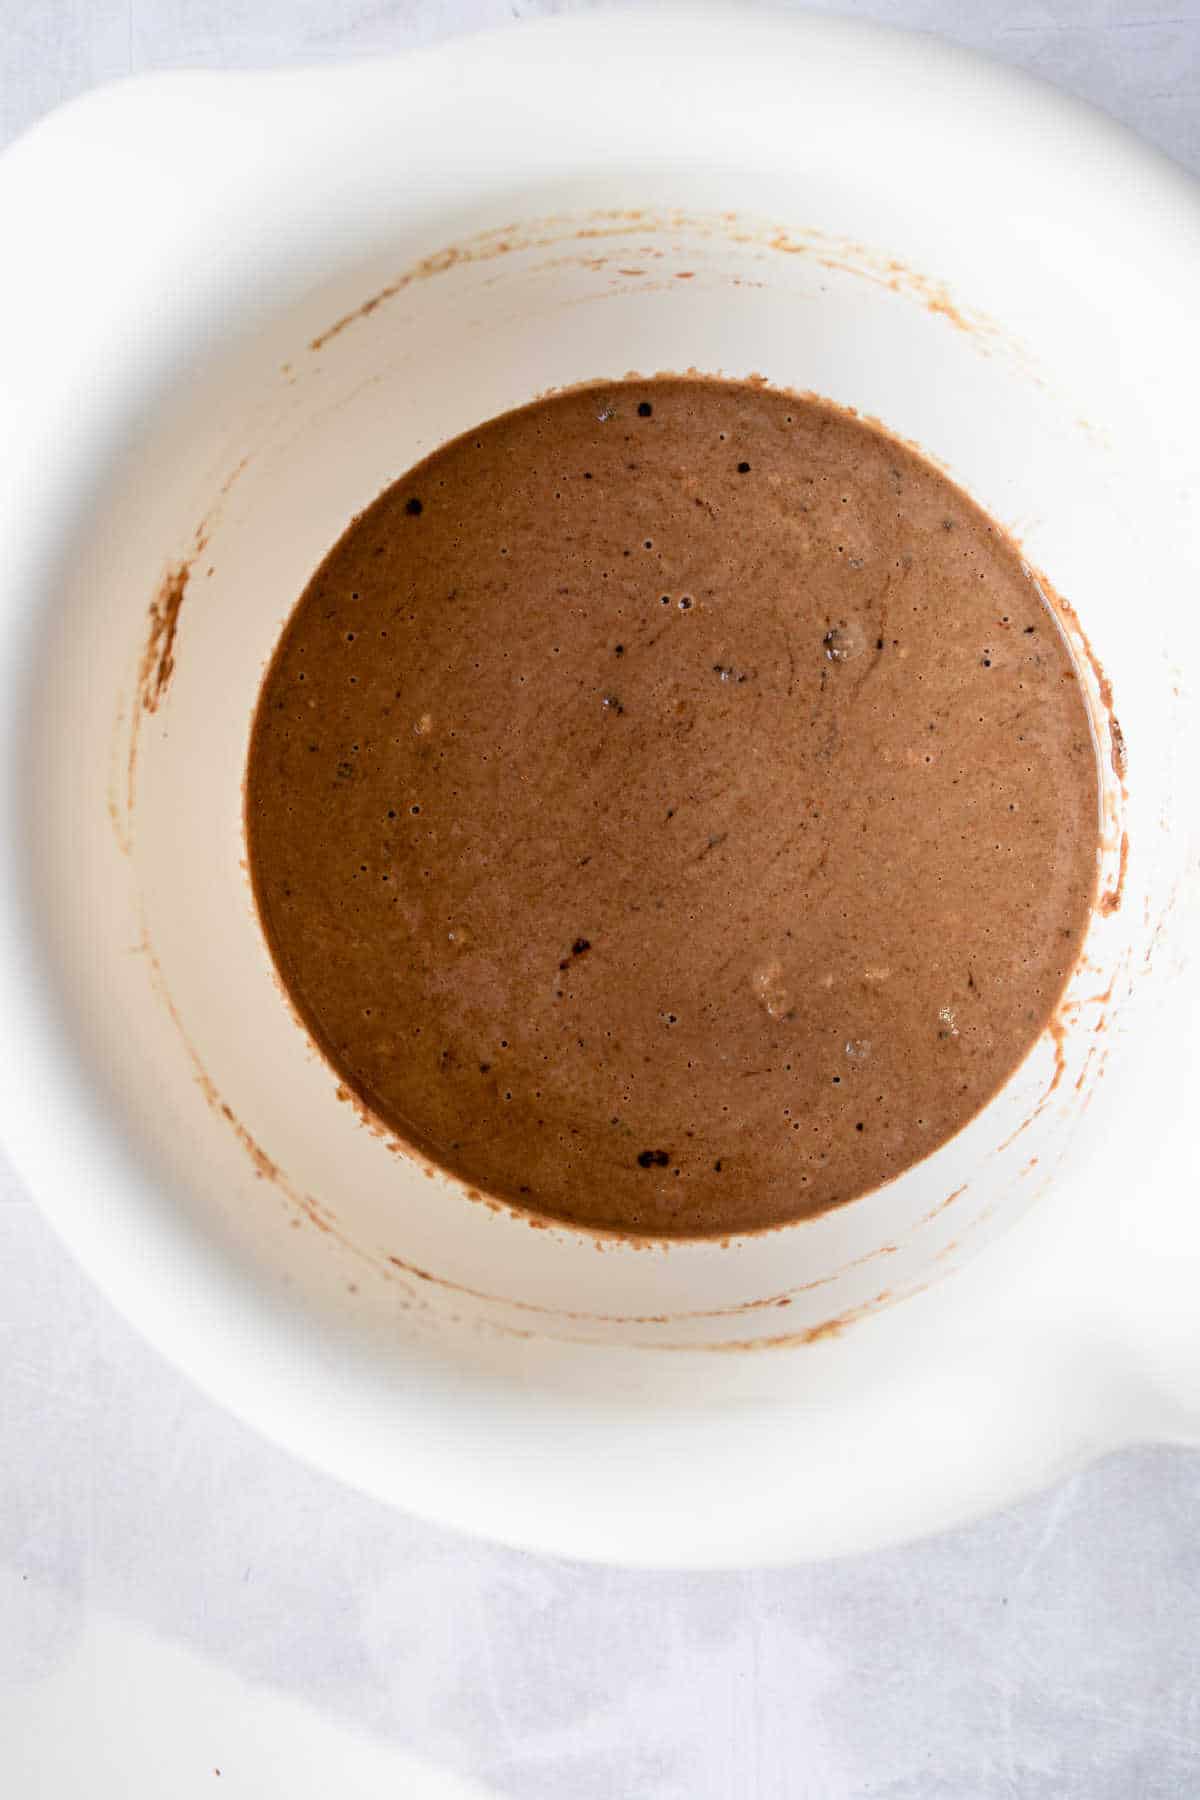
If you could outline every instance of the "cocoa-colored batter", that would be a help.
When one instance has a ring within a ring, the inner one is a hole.
[[[860,1196],[925,1156],[968,1121],[1010,1075],[1045,1026],[1079,951],[1096,884],[1099,782],[1089,721],[1068,648],[1009,540],[941,473],[882,431],[827,403],[716,380],[659,379],[574,390],[495,420],[438,451],[369,506],[331,551],[294,610],[262,686],[246,780],[250,859],[261,919],[287,990],[338,1073],[392,1130],[468,1182],[545,1216],[641,1234],[714,1235],[786,1222]]]

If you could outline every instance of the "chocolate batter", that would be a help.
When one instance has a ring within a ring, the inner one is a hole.
[[[436,452],[356,518],[301,596],[266,676],[254,724],[246,786],[250,863],[265,931],[288,992],[339,1075],[392,1130],[469,1183],[545,1216],[636,1234],[708,1235],[774,1225],[845,1203],[895,1176],[960,1130],[1011,1074],[1045,1026],[1078,953],[1094,895],[1099,824],[1096,755],[1076,672],[1057,626],[1004,534],[938,471],[885,433],[826,403],[715,380],[666,378],[577,389],[492,421]]]

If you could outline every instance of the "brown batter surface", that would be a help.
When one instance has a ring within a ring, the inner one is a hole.
[[[708,1236],[776,1224],[847,1202],[895,1176],[957,1132],[1003,1084],[1044,1028],[1080,949],[1097,879],[1098,780],[1090,725],[1068,648],[1009,540],[941,473],[885,433],[826,403],[718,380],[662,379],[577,389],[497,419],[436,452],[355,519],[299,600],[265,679],[253,730],[246,789],[250,865],[265,931],[288,992],[339,1075],[392,1130],[469,1183],[539,1214],[631,1233]]]

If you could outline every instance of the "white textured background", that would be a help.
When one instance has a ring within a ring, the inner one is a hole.
[[[398,1515],[298,1466],[216,1410],[146,1348],[80,1277],[0,1158],[0,1797],[17,1800],[190,1800],[191,1795],[441,1800],[1193,1800],[1200,1795],[1200,1457],[1160,1449],[1126,1453],[1004,1516],[911,1549],[787,1573],[678,1577],[599,1571],[484,1547]],[[146,69],[308,62],[375,53],[570,6],[506,0],[0,0],[0,142],[90,84]],[[940,31],[1036,72],[1100,104],[1200,173],[1200,0],[848,0],[841,10]]]

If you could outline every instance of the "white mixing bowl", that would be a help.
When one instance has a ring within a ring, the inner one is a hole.
[[[1036,84],[933,42],[828,20],[669,12],[553,22],[382,63],[290,75],[157,77],[97,93],[47,120],[0,162],[0,362],[6,398],[0,493],[0,687],[3,748],[0,1125],[11,1154],[61,1232],[120,1307],[206,1388],[284,1443],[362,1487],[449,1522],[551,1550],[653,1562],[757,1561],[861,1547],[967,1516],[1131,1436],[1195,1436],[1200,1425],[1195,1138],[1196,669],[1200,664],[1200,190],[1108,121]],[[811,390],[870,413],[923,448],[1008,526],[1060,594],[1096,722],[1106,787],[1102,903],[1055,1024],[1000,1096],[956,1139],[886,1189],[824,1218],[732,1242],[633,1246],[530,1223],[404,1157],[345,1100],[276,985],[245,877],[241,784],[255,690],[288,609],[356,509],[447,437],[555,385],[691,366]]]

